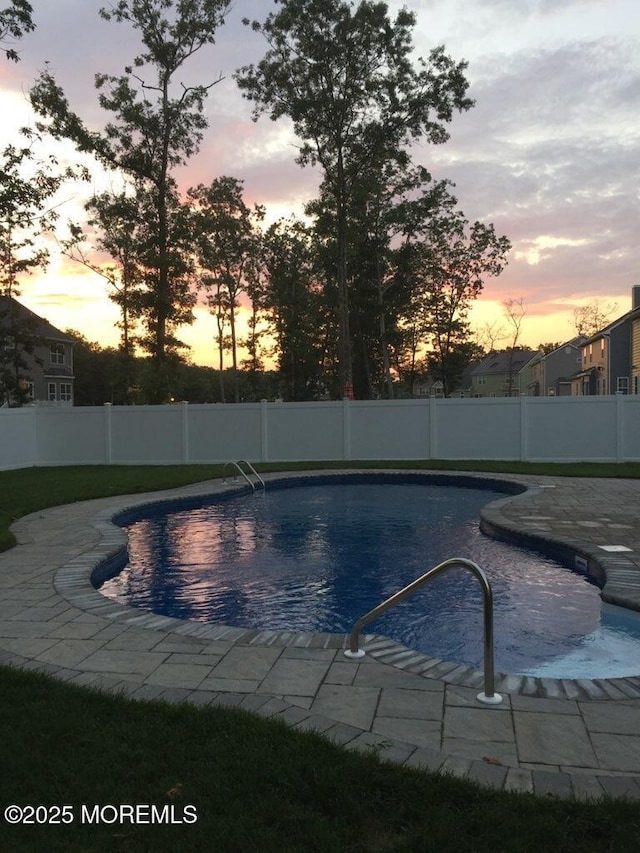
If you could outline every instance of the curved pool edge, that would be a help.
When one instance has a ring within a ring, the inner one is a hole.
[[[0,664],[45,673],[65,682],[139,700],[158,699],[165,702],[236,707],[284,722],[295,729],[315,731],[331,742],[354,750],[375,751],[384,759],[401,765],[457,776],[497,790],[590,801],[608,797],[640,800],[640,700],[618,693],[611,695],[616,683],[566,683],[569,689],[581,688],[578,699],[533,697],[533,687],[549,697],[557,685],[553,680],[521,683],[516,694],[510,676],[499,676],[495,687],[505,694],[503,705],[478,707],[475,690],[454,683],[464,674],[451,668],[435,679],[406,671],[431,662],[384,637],[367,635],[370,653],[362,662],[346,660],[341,653],[342,636],[257,634],[250,645],[238,642],[243,630],[166,619],[110,603],[91,586],[88,578],[96,562],[113,557],[127,541],[124,531],[111,524],[111,517],[130,506],[226,489],[218,480],[164,492],[105,498],[50,509],[24,517],[12,526],[19,545],[0,555],[0,585],[5,593],[0,612]],[[215,646],[231,650],[221,660],[233,677],[238,656],[245,662],[269,654],[276,662],[271,671],[298,663],[301,681],[307,681],[309,669],[327,668],[314,692],[276,687],[269,678],[247,691],[230,678],[224,687],[203,682],[200,676],[188,685],[189,665],[170,665],[175,650],[194,652],[177,658],[207,657]],[[529,488],[532,496],[545,478],[508,476]],[[146,674],[134,669],[138,657],[157,658]],[[234,642],[200,640],[197,635],[212,630]],[[375,709],[369,720],[351,717],[373,700]],[[435,714],[416,715],[414,699],[432,709],[437,701]],[[339,691],[350,694],[342,710],[330,703]],[[120,656],[118,663],[95,662],[96,655]],[[633,506],[640,506],[640,483],[633,483]],[[172,675],[157,676],[164,667],[172,670]],[[583,701],[597,698],[619,700],[612,702]],[[495,728],[505,733],[496,743]],[[613,495],[624,495],[617,482]]]
[[[90,562],[87,554],[60,567],[55,577],[55,585],[59,592],[78,607],[116,622],[240,645],[336,649],[348,649],[348,635],[259,628],[243,628],[167,617],[110,600],[101,594],[92,583],[98,574],[102,579],[116,573],[110,566],[123,565],[126,558],[126,532],[113,520],[146,515],[150,509],[161,509],[178,501],[190,506],[202,505],[214,494],[232,495],[247,492],[247,486],[216,483],[184,496],[184,489],[154,493],[151,499],[133,498],[115,512],[111,509],[102,510],[94,520],[94,526],[101,534],[100,548],[93,550]],[[285,472],[263,475],[267,484],[286,481],[384,475],[416,475],[431,482],[449,483],[456,482],[488,489],[502,486],[509,494],[481,508],[481,527],[488,534],[541,551],[569,565],[576,557],[588,560],[588,574],[603,581],[602,599],[622,604],[603,595],[610,580],[607,572],[627,561],[618,555],[614,558],[596,552],[596,546],[586,540],[551,535],[540,531],[525,531],[505,516],[503,510],[513,502],[541,495],[552,483],[542,482],[562,479],[466,472],[432,472],[414,469],[343,469],[345,470]],[[640,700],[640,663],[638,675],[607,678],[552,678],[496,672],[494,689],[498,692],[534,698],[580,700]],[[412,674],[470,688],[481,688],[485,673],[458,662],[444,661],[411,649],[383,635],[366,633],[362,638],[362,646],[368,655],[376,660]],[[633,604],[623,603],[631,609],[640,609]],[[638,574],[638,592],[640,601],[640,578]]]

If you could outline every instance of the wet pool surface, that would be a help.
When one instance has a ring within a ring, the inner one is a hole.
[[[480,507],[505,495],[488,489],[414,482],[403,483],[391,478],[371,477],[369,482],[314,483],[244,495],[196,509],[172,512],[137,521],[128,528],[130,563],[100,590],[113,599],[167,616],[236,626],[338,633],[348,632],[357,618],[440,561],[456,556],[474,560],[485,570],[494,593],[496,670],[558,678],[609,677],[635,674],[640,653],[640,617],[609,605],[601,606],[599,590],[583,576],[542,555],[482,535],[478,526]],[[482,593],[476,580],[462,569],[452,569],[370,625],[372,629],[424,654],[481,668],[482,662]]]

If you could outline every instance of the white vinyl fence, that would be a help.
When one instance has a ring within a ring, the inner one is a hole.
[[[190,405],[186,403],[162,406],[49,407],[45,405],[15,409],[0,409],[0,469],[45,465],[82,464],[186,464],[245,459],[254,462],[263,461],[461,459],[545,461],[640,461],[640,395],[600,397],[451,399]]]

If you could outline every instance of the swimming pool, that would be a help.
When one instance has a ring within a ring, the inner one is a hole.
[[[500,486],[469,478],[454,486],[445,484],[447,478],[379,474],[285,480],[270,485],[266,494],[240,494],[197,508],[153,512],[129,525],[129,565],[101,586],[101,592],[119,601],[169,616],[238,626],[343,633],[366,611],[443,559],[455,556],[474,560],[486,571],[494,592],[496,670],[553,677],[611,677],[635,674],[640,646],[640,618],[619,608],[601,605],[598,589],[584,577],[543,556],[484,536],[478,526],[480,506],[505,495]],[[479,586],[463,570],[452,570],[371,625],[369,629],[430,655],[480,668],[482,659],[482,600]]]

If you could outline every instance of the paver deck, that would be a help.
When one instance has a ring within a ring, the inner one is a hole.
[[[462,776],[501,789],[583,799],[611,795],[640,799],[640,660],[637,676],[604,680],[558,680],[498,674],[495,686],[505,700],[498,706],[481,705],[476,697],[483,685],[483,675],[467,667],[435,660],[373,634],[363,638],[367,656],[357,660],[345,659],[346,636],[246,629],[177,620],[122,606],[103,597],[89,582],[93,569],[123,548],[127,534],[110,522],[116,512],[142,503],[220,492],[234,487],[214,480],[162,493],[102,499],[49,509],[21,519],[12,527],[19,545],[0,555],[0,663],[46,672],[72,683],[89,685],[141,699],[158,697],[170,702],[236,705],[256,713],[283,719],[296,729],[313,729],[349,749],[376,749],[389,760]],[[485,475],[526,485],[528,490],[483,507],[482,526],[495,535],[515,535],[534,544],[554,544],[558,554],[607,577],[602,597],[640,610],[640,481]]]

